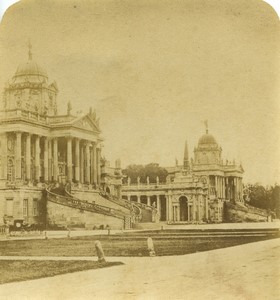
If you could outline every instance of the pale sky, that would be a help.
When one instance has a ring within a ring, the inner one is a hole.
[[[66,102],[72,101],[73,112],[82,109],[85,113],[91,104],[101,119],[102,135],[105,139],[103,154],[112,162],[119,157],[124,168],[127,164],[157,162],[164,166],[173,166],[176,158],[182,162],[184,149],[184,140],[188,140],[190,155],[204,131],[203,120],[208,119],[210,132],[222,147],[224,159],[241,161],[245,170],[244,181],[271,184],[280,181],[279,139],[280,51],[279,20],[274,10],[265,2],[252,0],[215,0],[158,1],[154,0],[136,1],[103,1],[23,0],[10,8],[4,16],[0,28],[0,89],[14,73],[19,63],[27,59],[27,42],[29,38],[33,45],[33,58],[48,72],[50,81],[56,80],[60,91],[58,101],[61,114],[66,112]]]

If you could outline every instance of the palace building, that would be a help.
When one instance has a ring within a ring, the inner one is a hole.
[[[87,114],[77,115],[72,113],[71,103],[68,102],[65,114],[59,114],[57,107],[59,89],[56,82],[50,82],[46,71],[33,59],[30,45],[26,63],[19,65],[14,75],[4,88],[0,114],[0,226],[20,226],[37,225],[43,228],[83,228],[88,229],[97,228],[128,229],[136,226],[140,222],[157,222],[161,221],[170,223],[199,222],[223,222],[224,202],[242,202],[242,166],[234,163],[222,160],[222,150],[212,135],[207,131],[199,140],[194,152],[194,158],[189,159],[187,142],[185,147],[183,164],[167,168],[168,174],[165,182],[144,183],[139,179],[138,184],[122,184],[122,173],[120,160],[117,160],[113,168],[102,156],[102,144],[101,129],[95,111],[90,108]]]
[[[223,161],[222,156],[222,149],[218,144],[213,136],[209,132],[206,126],[206,133],[201,136],[194,150],[194,158],[189,158],[187,141],[185,145],[183,164],[167,168],[168,174],[166,182],[149,183],[149,181],[142,183],[138,179],[138,184],[130,184],[130,179],[127,184],[123,186],[122,191],[124,199],[156,207],[158,214],[158,220],[171,223],[198,222],[222,222],[224,214],[224,203],[227,201],[243,203],[243,188],[242,179],[243,169],[241,165],[237,165],[235,162]]]
[[[114,203],[120,198],[121,186],[121,175],[120,162],[116,161],[116,168],[111,167],[101,156],[102,140],[99,119],[91,108],[86,115],[78,116],[72,114],[70,101],[67,105],[67,114],[58,114],[57,105],[59,91],[56,82],[50,82],[46,72],[32,57],[31,46],[29,46],[28,60],[24,63],[19,65],[13,77],[5,86],[3,95],[2,108],[0,112],[0,166],[0,224],[14,224],[14,222],[30,224],[45,223],[50,225],[92,227],[107,225],[112,227],[123,228],[124,218],[130,218],[130,208]],[[71,193],[62,188],[67,182],[71,189]],[[110,194],[111,202],[107,194]]]

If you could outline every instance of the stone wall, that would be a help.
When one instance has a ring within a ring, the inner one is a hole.
[[[118,204],[103,197],[97,192],[93,191],[89,191],[83,190],[85,191],[72,190],[72,192],[71,192],[73,196],[81,200],[85,200],[89,202],[108,207],[115,209],[120,210],[128,214],[130,214],[130,210]]]
[[[42,196],[42,190],[37,188],[28,188],[24,188],[6,189],[0,189],[0,224],[3,224],[5,220],[9,225],[13,225],[15,220],[23,220],[29,224],[40,223],[44,223],[44,213],[42,210],[42,203],[43,205]],[[24,207],[24,200],[26,205],[24,209]],[[37,207],[33,206],[37,203]],[[10,204],[8,206],[8,200]]]
[[[81,210],[69,207],[48,201],[47,202],[47,221],[49,228],[54,227],[61,226],[69,228],[78,228],[89,229],[100,228],[100,226],[106,227],[108,225],[112,229],[124,229],[124,220],[122,219],[96,213]]]

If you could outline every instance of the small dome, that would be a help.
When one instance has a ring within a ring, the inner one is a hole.
[[[203,146],[207,145],[211,145],[212,144],[217,145],[217,143],[214,137],[210,134],[207,133],[205,134],[204,135],[200,137],[198,144],[199,145]]]

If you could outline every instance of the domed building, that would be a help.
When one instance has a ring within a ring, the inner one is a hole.
[[[29,46],[28,60],[19,65],[14,75],[4,89],[0,118],[0,224],[40,224],[62,226],[75,226],[91,228],[108,225],[112,228],[123,228],[129,226],[130,208],[114,204],[113,199],[120,199],[121,181],[121,172],[119,160],[115,168],[110,167],[109,163],[101,157],[102,140],[98,117],[91,107],[87,113],[79,116],[72,113],[71,105],[68,101],[66,114],[58,114],[57,105],[58,88],[55,81],[50,83],[47,73],[32,57],[31,46]]]
[[[172,167],[167,167],[168,175],[166,181],[157,184],[139,183],[136,185],[124,185],[122,189],[124,198],[134,201],[137,201],[149,206],[153,204],[157,209],[159,221],[174,223],[221,222],[224,220],[224,204],[226,201],[237,202],[243,202],[243,186],[242,181],[243,169],[241,165],[237,165],[235,162],[223,161],[222,156],[222,149],[217,142],[213,135],[209,134],[207,126],[206,131],[199,139],[197,146],[194,150],[194,158],[189,159],[188,148],[187,141],[185,144],[183,164]]]

